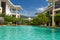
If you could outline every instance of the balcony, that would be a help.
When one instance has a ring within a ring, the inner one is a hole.
[[[12,15],[13,17],[20,18],[20,15],[18,10],[11,10]]]
[[[14,10],[16,9],[12,10],[14,9],[10,10],[11,12],[12,13],[19,14],[19,10]]]
[[[14,14],[13,12],[12,16],[18,18],[20,18],[20,14]]]
[[[60,8],[60,1],[57,1],[55,4],[55,8]]]

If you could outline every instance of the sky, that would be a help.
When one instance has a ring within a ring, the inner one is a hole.
[[[24,9],[19,11],[21,15],[30,16],[36,16],[36,14],[34,13],[39,12],[43,12],[47,7],[49,3],[45,0],[9,0],[15,5],[19,5]]]

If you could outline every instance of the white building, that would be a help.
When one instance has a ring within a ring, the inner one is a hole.
[[[59,21],[55,22],[54,18],[55,19],[55,14],[60,13],[60,0],[47,0],[53,4],[49,5],[48,8],[43,13],[48,12],[51,15],[52,19],[51,20],[52,20],[52,27],[54,27],[57,26],[55,24],[56,24],[60,26],[60,25],[59,25],[60,23]],[[59,24],[58,24],[59,23]]]
[[[3,13],[7,14],[5,15],[10,15],[14,17],[19,18],[20,17],[19,10],[20,10],[23,8],[19,5],[15,5],[9,0],[0,0],[0,14]]]

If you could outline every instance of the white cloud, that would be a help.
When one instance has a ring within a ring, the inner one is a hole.
[[[48,6],[44,7],[36,8],[36,11],[39,12],[43,12],[47,7]]]
[[[23,10],[19,12],[21,13],[19,14],[27,16],[28,12],[27,10]]]
[[[25,9],[21,11],[20,10],[20,14],[26,16],[34,16],[33,11],[25,10]]]
[[[48,1],[50,0],[45,0]]]
[[[38,11],[44,11],[44,8],[37,8]]]

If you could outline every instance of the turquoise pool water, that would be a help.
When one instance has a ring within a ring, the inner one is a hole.
[[[9,26],[3,26],[1,27],[0,28],[0,40],[60,40],[60,29],[56,28],[55,29],[51,28],[46,28],[35,26],[15,26],[17,27]]]

